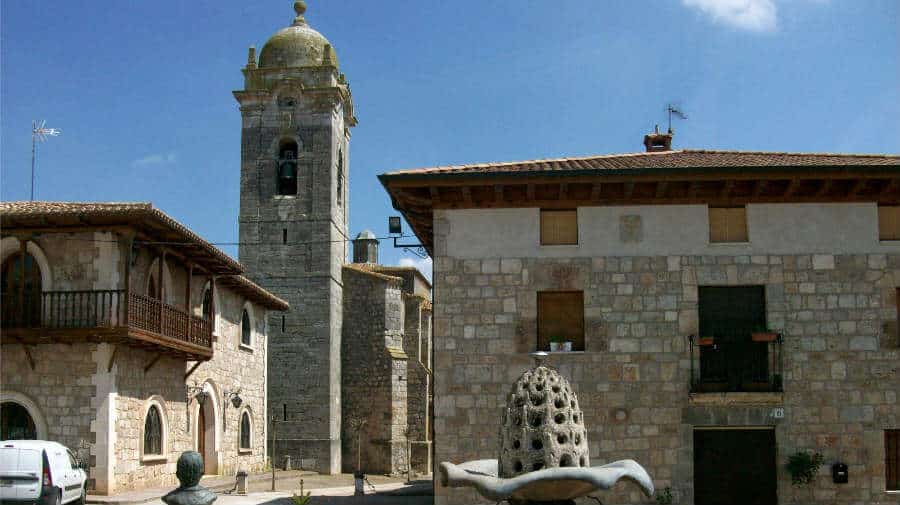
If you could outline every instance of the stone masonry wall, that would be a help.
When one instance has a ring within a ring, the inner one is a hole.
[[[400,296],[400,282],[386,276],[344,268],[345,309],[341,355],[342,359],[341,395],[344,400],[342,411],[342,450],[343,470],[348,473],[357,470],[357,426],[363,421],[361,444],[361,465],[364,472],[395,474],[405,469],[405,456],[406,402],[406,382],[407,360],[396,358],[389,348],[402,349],[402,308],[397,306]]]
[[[430,440],[430,395],[431,381],[426,369],[430,364],[431,351],[430,340],[430,311],[424,309],[424,300],[417,296],[404,295],[405,309],[405,316],[403,346],[406,353],[409,357],[408,366],[407,393],[408,437],[413,441],[421,442]],[[411,446],[413,470],[428,472],[428,455],[431,447],[423,443]]]
[[[900,496],[885,493],[883,429],[900,428],[898,359],[896,289],[900,284],[900,254],[601,257],[591,258],[508,258],[458,259],[440,254],[435,259],[435,418],[436,462],[498,457],[497,422],[509,386],[532,363],[527,354],[536,348],[536,292],[543,290],[584,290],[585,353],[553,354],[548,362],[569,379],[584,411],[592,465],[631,457],[645,466],[659,488],[671,486],[680,505],[693,503],[693,428],[708,426],[769,426],[776,429],[779,503],[898,504]],[[764,285],[768,324],[784,330],[784,393],[742,399],[689,394],[690,359],[686,336],[698,332],[698,286]],[[824,454],[826,463],[811,489],[793,487],[784,466],[788,455],[800,450],[816,450]],[[482,503],[474,493],[437,486],[436,504]],[[644,503],[634,485],[621,483],[603,501],[613,503]],[[850,465],[850,484],[832,485],[829,465],[838,459]],[[784,407],[784,419],[773,417],[772,407]],[[443,222],[436,220],[436,238],[446,233]]]

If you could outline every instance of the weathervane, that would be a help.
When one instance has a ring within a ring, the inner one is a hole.
[[[34,121],[32,123],[32,152],[31,175],[31,201],[34,201],[35,164],[36,142],[38,140],[45,142],[48,136],[57,136],[62,132],[55,128],[49,128],[45,127],[46,120],[41,120],[40,122]]]
[[[667,105],[668,119],[668,132],[669,134],[673,133],[672,124],[672,115],[675,114],[679,118],[685,120],[688,118],[687,115],[676,106],[672,104]]]

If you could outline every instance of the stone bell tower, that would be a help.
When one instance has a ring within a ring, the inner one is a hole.
[[[342,300],[341,269],[346,260],[348,243],[347,189],[350,128],[356,125],[349,85],[339,70],[336,52],[326,38],[310,27],[305,18],[306,4],[301,0],[294,3],[296,15],[291,25],[275,33],[264,45],[257,60],[255,48],[250,47],[244,73],[244,89],[235,92],[242,118],[239,236],[239,258],[252,280],[291,303],[290,313],[269,316],[267,417],[271,444],[271,419],[284,422],[277,425],[277,465],[284,455],[290,455],[296,467],[302,458],[304,466],[325,473],[337,473],[341,470],[340,410],[340,339],[342,328]]]

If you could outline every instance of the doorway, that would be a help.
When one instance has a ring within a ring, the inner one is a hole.
[[[197,434],[197,445],[198,443],[197,451],[200,455],[203,462],[204,472],[205,474],[206,464],[206,449],[205,445],[206,433],[206,423],[203,406],[198,411]]]
[[[37,438],[37,432],[35,423],[27,409],[23,406],[15,402],[3,402],[0,406],[0,440],[33,440]]]
[[[775,435],[774,429],[694,429],[694,483],[695,505],[777,505],[777,470]]]
[[[200,402],[197,411],[196,434],[196,449],[202,458],[204,471],[204,475],[216,475],[218,472],[218,456],[217,451],[218,442],[217,417],[216,413],[217,405],[211,392]]]

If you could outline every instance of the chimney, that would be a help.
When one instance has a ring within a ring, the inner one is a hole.
[[[363,230],[353,241],[353,263],[363,263],[378,264],[378,241],[374,234],[368,230]]]
[[[660,134],[658,125],[656,125],[654,133],[645,135],[644,140],[644,144],[647,152],[663,152],[672,150],[672,145],[673,131],[670,129],[666,134]]]

